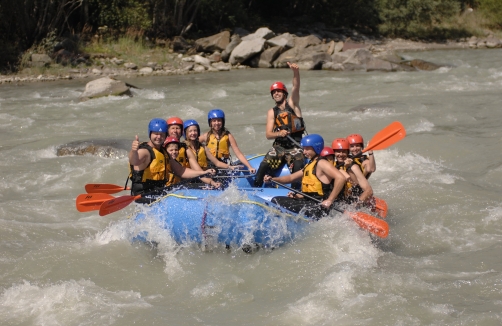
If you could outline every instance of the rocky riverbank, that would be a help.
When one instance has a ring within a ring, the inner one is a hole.
[[[0,84],[80,79],[94,79],[104,76],[117,77],[164,76],[223,71],[251,68],[282,68],[287,66],[286,62],[297,62],[302,69],[311,70],[323,69],[336,71],[353,70],[393,72],[392,71],[434,70],[441,66],[419,60],[403,60],[398,53],[408,51],[421,51],[442,49],[493,48],[502,47],[502,41],[491,34],[481,40],[475,37],[440,43],[417,42],[399,39],[378,39],[359,34],[351,30],[328,30],[322,27],[293,34],[287,33],[277,34],[265,27],[251,33],[242,29],[236,29],[233,34],[228,31],[190,42],[178,37],[166,43],[169,47],[169,57],[163,62],[127,62],[119,57],[106,54],[74,54],[65,49],[63,41],[53,54],[31,54],[29,65],[34,69],[27,69],[15,75],[0,75]],[[43,71],[34,75],[33,70]]]

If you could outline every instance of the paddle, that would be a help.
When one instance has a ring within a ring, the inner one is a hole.
[[[97,193],[95,194],[82,194],[77,197],[76,202],[76,207],[79,212],[86,212],[94,210],[98,210],[103,202],[108,200],[116,198],[106,193]]]
[[[389,228],[388,224],[386,222],[368,214],[361,212],[354,212],[344,211],[334,206],[331,207],[341,213],[349,215],[361,228],[365,229],[374,234],[382,238],[386,238],[388,236]],[[287,186],[274,180],[269,180],[279,186],[283,187],[289,190],[302,195],[318,203],[322,203],[322,201],[297,190]]]
[[[365,152],[369,150],[377,150],[384,149],[398,142],[403,139],[406,135],[406,131],[403,125],[399,122],[395,121],[377,133],[370,141],[368,146],[361,151]]]
[[[388,208],[386,201],[382,199],[375,197],[373,197],[375,201],[375,208],[377,213],[380,217],[384,218],[387,216]]]
[[[123,196],[104,201],[101,205],[99,209],[99,214],[100,216],[104,216],[110,214],[119,210],[127,206],[134,201],[144,196],[145,194],[141,195],[133,196]]]
[[[126,190],[130,190],[130,188],[128,187],[124,189],[124,187],[122,186],[111,184],[85,184],[85,189],[87,193],[97,193],[112,194],[120,192]]]

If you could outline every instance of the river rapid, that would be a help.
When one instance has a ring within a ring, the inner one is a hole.
[[[313,224],[305,234],[283,247],[247,254],[236,248],[215,247],[211,252],[193,244],[176,244],[169,235],[151,225],[150,232],[157,232],[158,248],[132,241],[134,204],[102,218],[96,212],[78,213],[74,201],[88,183],[124,184],[128,171],[125,149],[111,158],[96,156],[56,156],[57,147],[72,141],[121,139],[129,145],[137,134],[140,140],[147,140],[147,124],[153,117],[196,119],[206,131],[208,110],[218,107],[226,111],[226,124],[245,154],[264,153],[272,144],[264,137],[266,111],[274,104],[269,95],[269,84],[280,79],[291,89],[292,72],[287,69],[244,70],[182,76],[140,78],[126,81],[142,89],[133,89],[134,98],[117,97],[78,102],[86,81],[72,81],[0,86],[0,321],[2,325],[447,325],[498,325],[502,324],[502,158],[500,142],[502,135],[502,50],[456,50],[404,53],[407,58],[418,58],[451,66],[431,72],[366,73],[358,72],[301,71],[301,104],[309,133],[320,133],[329,145],[333,139],[360,132],[366,141],[393,121],[401,121],[408,131],[405,139],[389,148],[375,152],[377,170],[370,179],[375,194],[388,202],[390,234],[385,240],[374,239],[347,218],[337,214]]]

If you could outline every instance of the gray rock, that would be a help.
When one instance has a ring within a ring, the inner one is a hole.
[[[86,100],[106,96],[110,96],[127,95],[132,96],[130,89],[125,82],[120,81],[113,79],[109,77],[104,77],[92,81],[86,84],[85,91],[80,95],[81,100]]]
[[[259,53],[264,49],[265,39],[259,38],[260,39],[255,39],[248,41],[244,41],[239,44],[232,52],[230,56],[229,62],[233,65],[242,63],[253,56]]]
[[[204,66],[196,64],[193,68],[193,71],[198,72],[203,72],[207,69]]]
[[[139,67],[135,64],[130,62],[129,63],[125,63],[124,66],[125,68],[133,70],[135,70]]]
[[[231,52],[241,43],[241,39],[239,35],[237,34],[233,34],[235,35],[232,35],[230,42],[222,53],[221,57],[223,61],[228,62]]]
[[[282,47],[287,50],[288,49],[293,48],[295,45],[295,36],[289,33],[284,33],[280,35],[279,35],[267,40],[266,44],[272,47],[278,47],[276,46]]]
[[[263,27],[256,30],[255,33],[247,35],[243,37],[241,37],[242,41],[250,41],[256,39],[263,39],[267,40],[270,39],[275,36],[274,32],[270,30],[270,29],[266,27]]]
[[[31,61],[30,65],[33,67],[41,67],[48,66],[52,63],[52,59],[46,54],[32,54],[31,57]]]
[[[57,147],[56,152],[57,156],[78,155],[91,155],[109,158],[123,158],[127,157],[130,147],[130,141],[126,140],[116,140],[112,139],[108,140],[102,139],[97,140],[77,141],[61,145]]]
[[[195,41],[195,46],[197,51],[200,51],[208,53],[212,53],[216,51],[220,52],[226,49],[227,46],[230,42],[230,32],[224,30],[223,32],[204,38],[199,39]]]
[[[301,37],[297,37],[295,40],[295,47],[298,48],[305,48],[314,45],[321,44],[321,39],[313,35],[307,35],[309,36]]]
[[[195,55],[193,58],[195,63],[201,65],[207,69],[207,68],[211,67],[211,63],[210,60],[199,55]]]
[[[411,66],[419,70],[428,71],[432,71],[441,68],[441,66],[433,63],[418,59],[414,59],[409,62]]]
[[[337,53],[342,51],[344,46],[344,42],[340,41],[335,44],[334,53]]]
[[[322,70],[328,70],[339,71],[343,71],[344,69],[344,68],[343,64],[339,63],[329,62],[324,62],[322,65]]]
[[[264,68],[269,68],[273,67],[272,61],[273,62],[284,50],[284,48],[279,46],[275,46],[267,49],[262,52],[251,59],[250,64],[251,67]]]
[[[211,63],[212,67],[213,67],[219,71],[230,71],[231,69],[231,65],[228,63],[221,62]]]
[[[144,67],[140,69],[139,72],[141,74],[149,74],[153,73],[153,68],[151,67]]]
[[[502,45],[500,40],[494,37],[489,37],[486,41],[486,46],[489,48],[498,48]]]

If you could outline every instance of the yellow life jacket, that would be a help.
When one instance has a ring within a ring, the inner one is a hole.
[[[214,133],[208,132],[207,137],[207,146],[213,156],[220,160],[223,159],[228,159],[230,156],[230,149],[229,132],[225,131],[219,140]]]
[[[297,117],[293,110],[286,101],[285,109],[283,110],[276,106],[273,108],[274,116],[274,131],[285,130],[290,132],[289,136],[297,142],[301,141],[305,128],[303,118]],[[274,143],[281,146],[285,148],[294,148],[294,143],[287,137],[277,137]]]
[[[198,143],[199,147],[198,151],[191,147],[187,144],[187,146],[194,154],[200,167],[204,170],[206,170],[208,167],[208,162],[205,150],[205,148],[199,144]]]
[[[188,158],[186,151],[186,145],[182,146],[180,142],[180,146],[179,153],[176,159],[183,167],[190,167],[190,166]]]
[[[325,159],[317,157],[306,165],[304,168],[304,172],[302,180],[302,192],[307,193],[305,194],[316,196],[316,197],[327,198],[330,192],[331,184],[325,184],[320,181],[316,175],[316,169],[319,159]]]
[[[132,165],[130,165],[130,173],[129,177],[132,182],[132,193],[136,194],[151,190],[158,187],[162,187],[167,179],[167,175],[171,172],[170,162],[166,152],[157,150],[158,149],[152,147],[145,142],[139,145],[139,149],[147,149],[150,154],[150,163],[143,171],[136,171]]]

